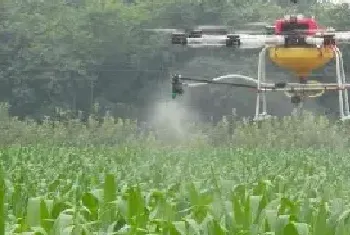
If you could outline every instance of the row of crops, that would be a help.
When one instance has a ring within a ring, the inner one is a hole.
[[[0,121],[1,135],[0,161],[1,165],[0,190],[0,234],[34,234],[63,235],[128,234],[209,235],[213,234],[254,235],[350,235],[349,207],[350,185],[348,140],[346,127],[331,123],[324,118],[308,116],[301,120],[274,120],[259,127],[225,120],[215,126],[189,125],[187,138],[163,129],[156,132],[143,133],[137,130],[137,125],[132,121],[106,119],[104,124],[100,126],[91,121],[88,127],[74,120],[64,123],[47,122],[40,126],[28,121],[22,122],[2,116]]]
[[[348,171],[350,166],[347,156],[323,150],[267,151],[225,148],[215,149],[187,149],[183,151],[167,149],[148,149],[124,146],[119,148],[92,149],[88,148],[43,147],[9,148],[1,151],[2,166],[6,170],[1,182],[6,184],[5,195],[1,195],[5,216],[4,221],[6,234],[173,234],[271,234],[282,235],[327,234],[348,235],[350,230],[349,215],[350,181]]]

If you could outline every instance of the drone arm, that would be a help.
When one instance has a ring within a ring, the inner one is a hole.
[[[336,43],[341,44],[349,44],[350,42],[350,32],[337,32],[334,34],[334,38],[336,42]]]
[[[314,44],[318,45],[322,44],[326,45],[345,44],[350,44],[350,32],[348,31],[338,31],[336,32],[332,32],[324,34],[322,33],[316,33],[316,37],[308,37],[306,41],[310,44]]]
[[[285,42],[283,36],[277,35],[260,35],[238,34],[214,35],[202,35],[199,37],[189,37],[184,33],[177,33],[172,35],[172,44],[177,44],[186,45],[189,47],[233,47],[245,49],[250,48],[260,48],[266,45],[281,45]]]

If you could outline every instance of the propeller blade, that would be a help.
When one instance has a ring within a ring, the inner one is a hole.
[[[224,25],[200,25],[196,27],[195,28],[195,29],[200,30],[214,30],[223,29],[227,29],[228,26]]]
[[[266,22],[258,21],[256,22],[252,22],[244,23],[241,25],[249,26],[253,26],[264,27],[272,25]]]
[[[231,33],[234,34],[244,34],[255,35],[259,35],[266,34],[266,31],[262,30],[235,30]]]
[[[153,29],[144,29],[143,31],[159,32],[168,33],[184,33],[185,31],[186,30],[175,29],[167,28],[169,29],[161,28],[157,28]]]

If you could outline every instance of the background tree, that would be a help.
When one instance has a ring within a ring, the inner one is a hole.
[[[0,100],[10,102],[12,115],[41,118],[45,115],[55,115],[57,108],[76,111],[81,110],[85,115],[95,111],[94,103],[98,101],[100,113],[110,109],[113,114],[121,117],[144,118],[156,102],[170,96],[169,73],[177,71],[192,76],[209,78],[227,73],[241,73],[256,77],[257,63],[257,51],[195,50],[170,46],[169,35],[155,34],[144,31],[145,28],[184,28],[200,24],[221,24],[233,26],[237,28],[248,22],[261,21],[272,23],[275,19],[295,10],[310,16],[315,13],[322,23],[344,29],[349,19],[349,9],[342,6],[330,7],[308,1],[300,2],[297,10],[285,2],[256,0],[232,1],[138,0],[81,0],[41,1],[37,0],[16,2],[7,0],[3,0],[0,5],[1,10],[0,45],[1,55]],[[212,87],[206,95],[200,95],[203,90],[196,90],[184,97],[204,117],[209,117],[214,113],[219,116],[231,112],[231,108],[236,107],[239,115],[250,115],[254,107],[254,94],[249,94],[244,90],[232,90]],[[275,107],[278,114],[285,114],[289,107],[285,108],[288,99],[281,94],[278,98],[270,96],[271,108]],[[270,64],[268,72],[271,80],[285,80],[292,79],[292,74],[288,74]],[[320,103],[311,105],[314,109],[335,106],[324,102],[334,102],[328,98]],[[349,59],[349,50],[345,47],[345,61]],[[329,75],[333,72],[330,65],[326,70]],[[324,70],[316,72],[322,75]]]

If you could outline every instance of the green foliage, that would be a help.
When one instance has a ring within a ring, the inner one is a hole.
[[[12,147],[1,150],[1,155],[8,154],[12,157],[1,161],[6,167],[6,183],[7,189],[5,203],[7,207],[6,219],[7,223],[6,234],[24,234],[35,231],[44,234],[96,234],[101,233],[116,234],[282,234],[287,235],[320,234],[347,234],[350,225],[348,221],[348,200],[349,190],[346,158],[331,151],[322,150],[316,151],[303,150],[287,151],[236,149],[225,148],[215,149],[185,149],[180,153],[173,149],[122,147],[105,148],[97,151],[93,148],[48,147]],[[20,214],[14,215],[14,209],[21,200],[25,201],[25,206]],[[20,193],[15,187],[20,184],[24,185],[25,194]],[[22,168],[22,181],[16,176],[18,167]],[[56,181],[60,181],[55,188],[50,187]],[[20,195],[15,201],[11,200],[15,195]],[[312,163],[313,171],[309,170]]]
[[[39,144],[85,147],[90,146],[113,146],[121,144],[135,144],[145,146],[151,145],[170,146],[175,144],[179,146],[231,146],[249,148],[269,149],[320,148],[328,148],[341,151],[349,147],[350,136],[347,123],[337,123],[323,116],[318,116],[305,112],[303,116],[295,117],[273,118],[261,123],[252,123],[247,119],[237,120],[234,116],[222,117],[221,121],[214,125],[207,123],[176,122],[169,120],[163,125],[159,123],[148,129],[143,127],[136,120],[116,118],[106,114],[102,119],[97,119],[95,115],[89,116],[86,122],[76,119],[72,119],[68,116],[61,121],[48,117],[40,124],[28,118],[23,121],[9,115],[7,104],[1,104],[0,109],[0,146],[19,145],[35,145]]]
[[[163,138],[166,134],[171,135],[168,130],[157,130],[153,133],[137,133],[136,123],[121,119],[115,120],[108,116],[100,124],[91,119],[87,125],[70,119],[65,123],[47,121],[41,127],[29,121],[25,122],[12,119],[6,114],[6,106],[2,107],[0,119],[1,136],[0,163],[0,208],[4,216],[0,218],[0,227],[6,234],[47,234],[51,235],[70,234],[188,234],[209,235],[213,234],[290,235],[346,235],[350,229],[349,216],[349,196],[350,190],[348,168],[349,142],[346,124],[335,124],[324,118],[306,115],[297,119],[274,120],[260,125],[236,124],[233,133],[229,127],[234,123],[225,119],[216,126],[201,126],[184,124],[188,130],[187,138],[176,136]]]
[[[248,21],[271,21],[290,9],[264,1],[159,1],[86,0],[82,1],[4,1],[0,3],[1,12],[0,43],[1,52],[0,99],[11,102],[11,106],[0,106],[0,234],[46,234],[50,235],[69,234],[136,234],[209,235],[213,234],[256,235],[347,235],[349,230],[349,136],[348,125],[334,123],[325,118],[307,114],[301,118],[277,119],[254,125],[225,116],[217,125],[181,123],[182,133],[174,133],[171,121],[163,128],[155,128],[150,131],[140,130],[138,122],[125,118],[117,118],[107,115],[101,120],[96,120],[94,102],[97,98],[105,101],[104,107],[116,103],[134,104],[147,108],[146,104],[153,101],[156,84],[168,77],[168,72],[190,64],[192,56],[208,57],[208,53],[169,49],[167,38],[142,32],[142,28],[163,27],[184,27],[199,24],[225,23],[235,26]],[[89,114],[86,123],[68,117],[62,122],[47,117],[40,126],[31,119],[19,120],[10,114],[35,117],[54,113],[57,106],[67,110],[82,110]],[[348,22],[348,8],[318,8],[321,21],[340,28]],[[210,67],[220,67],[228,59],[239,57],[234,63],[234,71],[252,73],[254,58],[250,55],[217,53],[222,59]],[[113,111],[120,116],[126,115],[125,109],[121,108]]]

